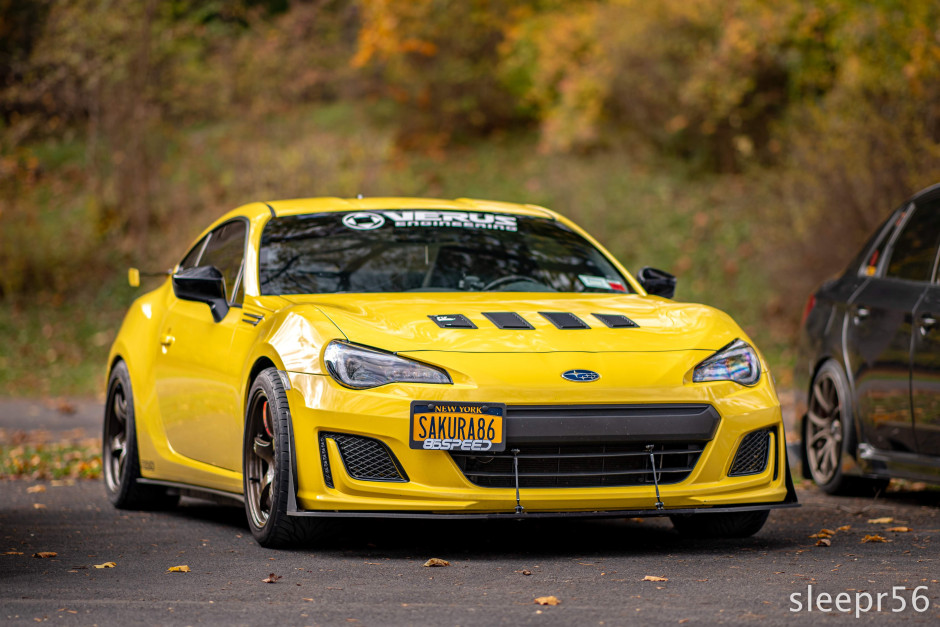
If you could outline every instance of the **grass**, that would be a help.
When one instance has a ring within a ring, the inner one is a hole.
[[[22,175],[32,177],[0,202],[6,225],[0,243],[17,253],[0,257],[0,271],[9,285],[28,271],[49,280],[30,293],[21,285],[15,303],[0,300],[0,393],[17,396],[101,394],[106,353],[134,292],[123,282],[127,264],[157,270],[174,264],[203,226],[228,209],[253,200],[311,196],[400,195],[484,198],[544,204],[569,216],[595,235],[633,271],[649,264],[679,275],[677,299],[712,304],[732,314],[764,351],[784,386],[792,359],[791,334],[798,304],[781,303],[758,259],[765,240],[756,208],[765,203],[759,182],[747,177],[697,176],[676,162],[654,162],[625,141],[597,154],[554,156],[538,154],[536,134],[523,130],[426,156],[404,153],[395,148],[391,131],[368,108],[346,104],[300,108],[276,115],[232,119],[166,132],[150,204],[155,208],[154,223],[142,248],[107,236],[115,211],[110,182],[93,186],[83,162],[85,152],[81,140],[37,145],[31,151],[40,166]],[[18,258],[29,259],[32,265],[16,266]]]
[[[96,479],[100,478],[102,470],[101,461],[101,443],[96,439],[82,439],[75,441],[45,442],[25,441],[0,445],[0,480],[21,479],[37,480]],[[17,439],[14,433],[13,441]]]

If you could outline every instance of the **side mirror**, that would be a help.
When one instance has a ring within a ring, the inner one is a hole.
[[[677,280],[675,276],[664,271],[647,266],[641,269],[637,274],[636,278],[649,294],[659,296],[670,299],[674,297]]]
[[[225,293],[225,285],[222,273],[215,266],[203,266],[185,269],[172,276],[172,282],[174,293],[178,299],[208,303],[215,322],[221,321],[228,314],[229,307]]]

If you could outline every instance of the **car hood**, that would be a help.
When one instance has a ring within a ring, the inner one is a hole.
[[[394,352],[434,351],[480,353],[621,352],[646,352],[688,350],[717,350],[744,334],[725,313],[704,305],[679,303],[656,297],[615,294],[556,294],[486,293],[407,294],[354,294],[287,296],[294,314],[304,316],[304,310],[329,318],[349,341]],[[516,312],[534,328],[525,330],[500,328],[484,316],[484,312]],[[559,329],[539,312],[562,312],[574,314],[591,328]],[[477,328],[441,328],[430,316],[463,314]],[[610,328],[592,314],[624,315],[635,323],[635,327]]]

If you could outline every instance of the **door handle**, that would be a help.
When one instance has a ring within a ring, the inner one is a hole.
[[[160,337],[160,344],[162,347],[164,352],[174,343],[175,337],[171,335],[167,334]]]
[[[933,327],[937,325],[938,321],[931,313],[923,313],[919,318],[919,329],[922,336],[926,336]]]
[[[870,316],[871,312],[870,308],[863,306],[859,306],[856,310],[854,318],[854,321],[856,325],[867,319]]]

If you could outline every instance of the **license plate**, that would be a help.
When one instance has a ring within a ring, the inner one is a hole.
[[[492,452],[501,451],[506,449],[504,430],[505,405],[497,403],[455,403],[414,401],[411,406],[410,445],[412,449]]]

